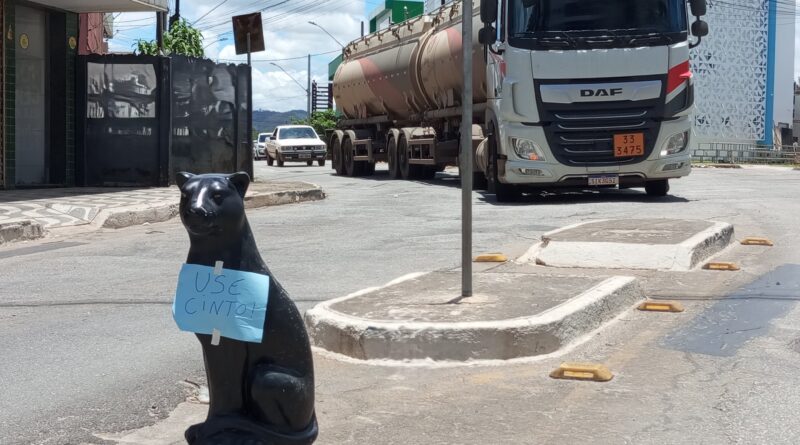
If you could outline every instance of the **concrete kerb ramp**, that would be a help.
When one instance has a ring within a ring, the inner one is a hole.
[[[504,360],[550,354],[578,341],[630,308],[644,297],[642,289],[636,279],[631,277],[599,277],[553,276],[522,273],[482,273],[475,276],[475,296],[468,299],[459,299],[460,273],[451,270],[407,277],[380,288],[370,289],[320,304],[306,313],[306,321],[313,344],[323,349],[360,360],[412,361],[417,360],[451,361]]]
[[[533,262],[539,265],[564,268],[584,268],[683,271],[692,270],[730,245],[734,232],[733,226],[727,223],[714,221],[667,219],[637,219],[633,220],[599,220],[572,225],[544,234],[540,243],[534,246],[518,261],[523,262]]]

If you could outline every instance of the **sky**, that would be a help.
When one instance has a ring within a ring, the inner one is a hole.
[[[222,62],[245,63],[246,56],[236,56],[233,42],[231,16],[261,11],[264,23],[266,52],[253,53],[253,94],[254,108],[277,111],[306,110],[307,55],[312,54],[311,78],[321,83],[327,82],[328,64],[342,51],[339,42],[345,44],[360,36],[361,21],[383,1],[375,0],[182,0],[180,14],[203,33],[206,57]],[[115,36],[108,43],[111,52],[130,52],[138,39],[151,40],[155,38],[155,13],[122,13],[115,17]],[[313,21],[327,30],[336,40],[308,22]],[[268,61],[275,61],[288,75]],[[294,82],[289,75],[295,78],[303,87]],[[170,0],[170,7],[174,6],[175,0]]]
[[[291,79],[290,75],[303,85],[307,82],[307,54],[313,54],[311,76],[319,82],[327,82],[328,63],[337,56],[341,48],[339,44],[320,29],[307,22],[313,21],[322,26],[340,42],[345,44],[360,36],[360,23],[367,20],[369,13],[384,2],[380,0],[182,0],[181,15],[203,32],[206,57],[223,62],[245,62],[246,56],[236,56],[232,36],[231,16],[263,10],[266,51],[254,54],[253,90],[254,108],[278,111],[306,110],[305,90]],[[155,13],[121,13],[115,19],[115,37],[109,41],[112,52],[130,52],[137,39],[151,40],[155,38]],[[795,80],[800,76],[800,20],[795,19]],[[268,61],[278,59],[276,63],[290,74],[288,75]],[[175,0],[170,0],[170,7],[174,9]]]

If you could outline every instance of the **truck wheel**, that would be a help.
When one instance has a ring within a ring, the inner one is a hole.
[[[408,151],[408,146],[405,137],[401,137],[400,141],[397,147],[397,152],[398,168],[400,175],[401,179],[413,179],[412,176],[411,165],[409,164]]]
[[[313,165],[313,161],[312,160],[308,160],[310,161],[307,161],[307,166],[309,166],[309,167]]]
[[[401,179],[401,174],[398,156],[398,145],[396,140],[393,136],[389,141],[387,149],[387,156],[388,160],[389,174],[390,178],[395,179]]]
[[[277,153],[277,166],[279,167],[283,167],[284,165],[284,161],[282,155],[283,154]]]
[[[359,175],[360,170],[359,165],[354,159],[353,147],[352,142],[349,138],[346,138],[342,147],[344,168],[346,176],[354,177]]]
[[[345,173],[343,158],[341,139],[336,138],[332,148],[332,165],[337,175],[344,176],[346,172]]]
[[[663,197],[667,195],[670,189],[669,182],[666,178],[661,180],[648,181],[645,185],[645,190],[648,196],[659,197]]]
[[[489,143],[489,161],[490,165],[488,166],[489,176],[487,179],[489,193],[495,194],[497,202],[503,203],[508,202],[516,202],[521,196],[519,189],[513,185],[501,183],[499,179],[499,169],[498,154],[494,127],[493,124],[490,128],[488,141]]]
[[[266,152],[265,154],[268,166],[273,166],[274,162],[274,159],[270,156],[269,152]]]
[[[322,167],[324,167],[326,165],[326,161],[325,159],[321,159],[317,161],[319,166]]]

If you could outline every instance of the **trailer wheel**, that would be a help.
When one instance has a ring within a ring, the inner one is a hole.
[[[332,166],[338,176],[344,176],[345,172],[343,160],[342,147],[341,140],[337,137],[334,141],[331,154],[332,162]]]
[[[402,177],[399,164],[398,151],[398,147],[397,140],[393,137],[391,137],[388,144],[387,151],[388,164],[389,170],[389,174],[390,178],[395,179],[399,179]]]
[[[397,151],[398,169],[400,173],[400,177],[403,179],[413,179],[412,176],[411,165],[409,164],[408,147],[407,141],[405,137],[401,136],[400,141],[397,147]]]
[[[488,183],[488,192],[495,194],[497,202],[503,203],[508,202],[516,202],[521,196],[519,189],[513,185],[501,183],[499,179],[498,167],[499,167],[496,135],[496,131],[493,124],[489,128],[489,134],[488,138],[489,146],[489,164],[487,181]]]
[[[343,154],[342,158],[344,166],[345,174],[351,177],[355,176],[359,176],[359,172],[358,163],[354,159],[353,146],[351,138],[346,138],[342,146],[342,150]]]

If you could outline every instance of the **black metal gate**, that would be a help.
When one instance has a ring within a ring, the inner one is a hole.
[[[248,130],[248,117],[252,111],[249,88],[250,69],[244,65],[216,64],[209,60],[178,56],[166,57],[123,55],[91,55],[79,57],[77,95],[76,171],[79,184],[90,186],[167,186],[179,171],[198,173],[246,171],[252,175],[251,135]]]

